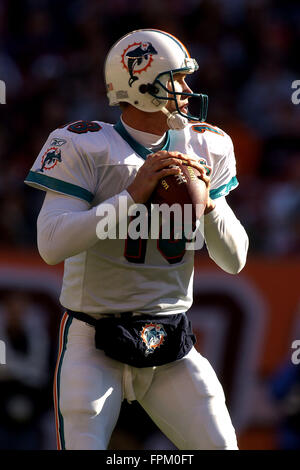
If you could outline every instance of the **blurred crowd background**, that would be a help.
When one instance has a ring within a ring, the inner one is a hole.
[[[199,63],[199,72],[191,77],[189,84],[193,90],[209,94],[208,122],[222,128],[232,137],[236,153],[239,187],[229,198],[229,202],[244,225],[250,237],[249,259],[279,260],[295,260],[300,254],[300,106],[292,103],[292,82],[300,78],[300,5],[298,1],[254,0],[113,0],[109,1],[91,0],[0,0],[0,79],[5,81],[7,89],[6,105],[0,105],[0,240],[2,253],[36,253],[36,220],[44,195],[24,185],[23,181],[49,133],[59,125],[76,120],[101,120],[114,123],[118,118],[119,110],[108,106],[103,78],[103,63],[108,50],[115,41],[131,30],[147,27],[168,31],[180,39]],[[56,350],[57,324],[60,312],[58,304],[54,315],[52,300],[44,300],[23,287],[21,280],[16,289],[4,283],[0,295],[0,338],[5,339],[10,360],[6,366],[0,364],[0,448],[55,448],[51,389]],[[299,368],[283,362],[282,367],[275,371],[269,382],[268,421],[279,427],[279,436],[273,448],[300,448],[300,425]],[[138,423],[140,410],[125,406],[112,445],[116,448],[143,448],[156,445],[154,428],[143,414],[146,432],[134,428],[128,417],[136,414]],[[290,430],[290,414],[294,422]]]

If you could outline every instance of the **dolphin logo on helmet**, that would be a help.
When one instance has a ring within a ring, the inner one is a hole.
[[[141,43],[135,43],[128,46],[124,51],[122,55],[122,61],[126,68],[124,57],[124,53],[127,60],[127,67],[130,75],[129,84],[130,88],[134,82],[138,80],[138,77],[134,76],[134,74],[139,73],[146,70],[151,64],[152,60],[152,55],[157,53],[157,52],[150,42]],[[134,46],[138,46],[133,49],[131,48]],[[137,68],[142,65],[142,68]]]

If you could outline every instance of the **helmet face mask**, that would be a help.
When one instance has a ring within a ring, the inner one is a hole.
[[[160,73],[156,78],[153,83],[154,87],[153,91],[149,90],[148,93],[149,93],[158,100],[173,101],[175,102],[176,111],[182,116],[192,121],[205,121],[207,116],[208,100],[207,95],[196,93],[192,93],[181,91],[176,91],[174,80],[174,74],[181,73],[194,73],[187,69],[181,68],[183,69],[172,70],[165,72]],[[192,98],[196,98],[200,100],[199,107],[199,111],[198,115],[193,115],[189,113],[183,113],[179,107],[177,99],[177,96],[184,97]],[[167,96],[160,94],[159,95],[159,91],[155,85],[159,85],[163,90],[167,92]],[[171,84],[171,90],[164,84],[166,82]],[[167,76],[167,80],[162,80],[162,78],[165,74]],[[197,62],[196,64],[198,69]]]
[[[141,29],[128,34],[123,37],[113,45],[107,56],[105,64],[105,78],[107,89],[107,94],[110,106],[115,106],[122,102],[127,102],[145,112],[156,112],[164,110],[168,101],[175,101],[176,112],[188,120],[197,121],[202,121],[206,119],[208,99],[207,95],[176,91],[174,80],[174,74],[180,73],[185,74],[190,74],[199,69],[195,59],[190,58],[189,53],[179,40],[169,34],[162,31],[151,29]],[[199,115],[186,114],[179,109],[177,98],[180,96],[191,97],[199,99],[200,106]]]

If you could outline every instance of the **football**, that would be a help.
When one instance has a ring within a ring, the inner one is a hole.
[[[208,191],[205,182],[200,177],[200,172],[196,169],[183,162],[177,165],[180,169],[181,173],[177,175],[170,175],[160,180],[152,194],[150,202],[154,204],[162,204],[164,203],[170,206],[176,203],[180,204],[183,212],[185,204],[192,204],[192,221],[193,227],[197,219],[200,219],[204,212],[208,198]]]

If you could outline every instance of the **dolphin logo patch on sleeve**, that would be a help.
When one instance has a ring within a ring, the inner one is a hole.
[[[57,163],[62,161],[61,152],[59,148],[55,147],[51,147],[46,150],[46,151],[42,157],[41,161],[42,165],[40,169],[37,171],[44,172],[44,170],[48,170],[53,169],[56,165]]]

